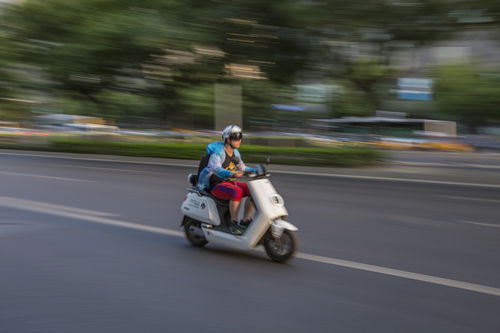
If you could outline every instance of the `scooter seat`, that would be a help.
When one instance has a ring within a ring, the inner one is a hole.
[[[206,191],[202,190],[204,191],[199,191],[204,193],[202,193],[202,194],[211,198],[215,201],[217,205],[227,205],[229,204],[229,200],[225,200],[217,198],[210,193]]]

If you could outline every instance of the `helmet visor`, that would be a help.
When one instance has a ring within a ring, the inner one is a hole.
[[[237,133],[232,133],[229,135],[229,139],[232,140],[241,140],[243,136],[241,132]]]

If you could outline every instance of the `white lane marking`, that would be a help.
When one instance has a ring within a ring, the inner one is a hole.
[[[56,204],[48,203],[37,201],[32,200],[15,198],[11,197],[0,197],[0,200],[4,200],[8,204],[14,205],[17,207],[38,207],[45,208],[51,211],[64,211],[66,212],[82,214],[94,216],[100,216],[115,217],[120,216],[117,214],[84,209]]]
[[[457,220],[458,222],[468,224],[483,226],[491,227],[500,228],[500,225],[496,224],[483,223],[479,222],[463,220]]]
[[[54,209],[51,204],[41,202],[31,201],[3,196],[5,197],[0,197],[0,206],[41,213],[77,219],[86,221],[119,227],[156,233],[175,236],[184,236],[184,233],[177,231],[129,222],[122,221],[94,215],[82,214],[78,208],[71,207],[67,207],[63,210]]]
[[[198,167],[198,162],[194,162],[190,164],[186,163],[174,163],[164,162],[144,161],[124,160],[108,158],[93,158],[85,157],[65,156],[61,156],[38,154],[31,154],[0,152],[0,156],[1,155],[23,156],[34,157],[53,158],[58,159],[81,160],[89,161],[104,162],[128,163],[131,164],[155,165],[168,166],[193,167]]]
[[[440,195],[435,195],[438,197],[454,199],[461,200],[481,201],[487,202],[491,202],[500,203],[500,200],[491,199],[483,198],[465,197],[456,196]]]
[[[102,170],[116,172],[114,171],[123,172],[137,173],[148,174],[152,174],[165,175],[165,172],[144,171],[135,170],[131,169],[105,168],[107,167],[98,167],[82,166],[78,165],[58,164],[54,164],[50,163],[45,165],[49,166],[53,166],[71,168],[78,168],[89,169]]]
[[[312,172],[288,171],[284,170],[274,169],[270,172],[280,174],[305,175],[340,178],[373,180],[394,181],[414,183],[432,184],[451,185],[490,188],[500,188],[500,185],[475,183],[457,182],[445,181],[429,180],[386,177],[368,176],[352,175],[334,174],[328,173]],[[151,161],[138,161],[114,159],[78,157],[66,156],[60,156],[37,154],[26,154],[18,153],[0,152],[0,155],[25,156],[29,156],[49,158],[80,160],[103,162],[128,163],[132,164],[153,165],[185,167],[191,167],[196,168],[199,162],[187,163],[155,162]]]
[[[460,166],[471,167],[487,169],[500,169],[500,167],[499,167],[495,165],[483,165],[467,163],[463,163],[458,166]]]
[[[496,296],[500,296],[500,288],[496,288],[488,286],[476,284],[455,280],[422,274],[399,270],[395,269],[372,265],[338,259],[319,256],[302,253],[298,253],[296,257],[303,259],[328,264],[345,267],[371,272],[419,281],[461,289],[487,294]]]
[[[500,167],[495,165],[475,164],[471,163],[453,162],[446,163],[422,162],[418,162],[398,161],[394,161],[390,162],[390,163],[398,165],[417,166],[430,166],[430,167],[434,166],[441,167],[441,166],[448,167],[472,167],[476,168],[493,169],[500,169]]]
[[[338,174],[318,173],[309,172],[289,171],[272,170],[272,173],[293,174],[304,175],[317,176],[328,177],[341,178],[356,179],[379,180],[395,181],[404,182],[414,183],[433,184],[450,185],[469,186],[475,187],[494,188],[500,188],[500,185],[490,184],[473,183],[457,182],[445,181],[429,180],[415,179],[401,178],[385,177],[371,176],[349,175]]]
[[[493,287],[444,278],[428,275],[399,270],[380,266],[372,265],[351,261],[303,253],[297,253],[296,256],[301,259],[320,263],[344,267],[403,278],[471,291],[497,296],[500,296],[500,288]],[[8,207],[65,217],[73,218],[85,221],[125,228],[179,237],[184,237],[184,233],[179,231],[139,224],[130,222],[126,222],[103,217],[82,214],[72,207],[67,207],[63,210],[55,210],[47,207],[51,204],[30,201],[28,206],[24,199],[19,199],[11,197],[0,197],[0,206]]]
[[[12,176],[31,177],[46,179],[59,180],[67,181],[82,182],[93,182],[92,180],[88,180],[71,178],[60,177],[41,175],[25,173],[18,173],[12,172],[0,171],[0,174]]]

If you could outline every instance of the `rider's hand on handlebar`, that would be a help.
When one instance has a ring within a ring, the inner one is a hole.
[[[234,176],[238,178],[243,177],[245,175],[244,172],[240,171],[236,171],[238,172],[234,172]]]

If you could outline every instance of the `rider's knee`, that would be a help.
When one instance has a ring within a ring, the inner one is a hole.
[[[231,201],[240,202],[243,196],[243,192],[239,189],[236,189],[232,195],[231,200]]]

